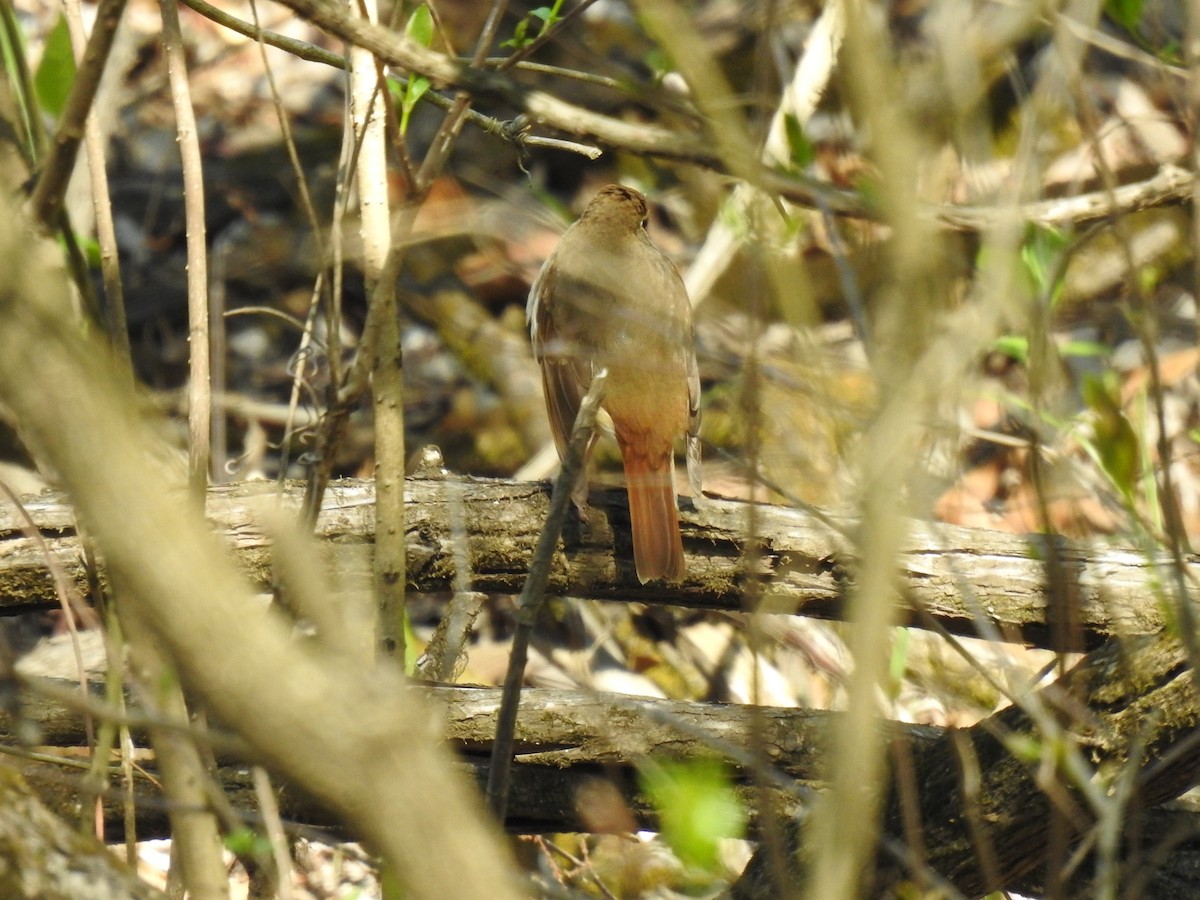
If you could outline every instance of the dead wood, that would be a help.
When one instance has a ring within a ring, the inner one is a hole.
[[[1098,821],[1098,805],[1112,803],[1123,781],[1131,780],[1129,819],[1136,823],[1138,811],[1169,801],[1200,781],[1200,744],[1195,727],[1200,718],[1200,693],[1184,649],[1173,638],[1155,637],[1113,642],[1086,657],[1066,675],[1021,706],[1010,707],[961,732],[948,732],[917,758],[915,784],[928,864],[970,896],[1008,887],[1046,866],[1051,827],[1055,820],[1072,839],[1087,833]],[[890,866],[880,870],[884,885],[911,876]],[[902,813],[897,803],[890,816],[892,833],[901,834]],[[1075,752],[1084,765],[1073,770],[1068,757]],[[1013,748],[1032,748],[1030,757]]]
[[[0,876],[0,896],[15,900],[74,900],[84,895],[95,900],[150,900],[166,896],[140,880],[123,866],[103,845],[73,829],[48,809],[12,767],[3,764],[0,768]]]
[[[1095,825],[1095,812],[1064,760],[1069,748],[1103,777],[1135,779],[1136,787],[1122,821],[1123,883],[1148,878],[1152,896],[1180,896],[1171,886],[1187,883],[1200,830],[1200,818],[1188,809],[1154,810],[1200,779],[1200,747],[1193,724],[1200,719],[1200,699],[1182,650],[1169,639],[1150,638],[1110,644],[1091,654],[1056,684],[966,730],[884,723],[893,746],[904,745],[913,762],[910,777],[927,865],[968,895],[1039,885],[1046,863],[1047,832],[1055,814],[1068,826],[1072,840],[1087,839]],[[618,697],[574,691],[530,690],[522,696],[509,830],[528,833],[598,829],[595,815],[582,800],[599,781],[611,786],[624,805],[627,826],[654,828],[653,810],[637,789],[636,765],[646,757],[719,757],[730,763],[750,801],[748,770],[751,728],[758,727],[773,769],[779,806],[795,816],[822,785],[823,744],[836,712],[770,708],[755,712],[743,706]],[[439,685],[418,688],[440,713],[443,736],[482,784],[499,704],[497,689]],[[27,692],[22,714],[48,742],[82,744],[83,726],[69,708]],[[44,764],[29,763],[22,771],[53,809],[77,815],[75,780]],[[218,775],[236,808],[253,821],[255,804],[245,767],[227,758]],[[283,814],[297,824],[331,826],[333,819],[300,793],[283,790]],[[157,790],[141,785],[140,833],[151,837],[167,827]],[[910,867],[885,854],[880,857],[877,887],[884,891],[916,877]],[[902,792],[895,792],[884,829],[900,844],[914,845],[903,826]],[[119,834],[119,797],[106,802],[106,819]],[[0,739],[11,742],[18,731],[9,720],[0,720]],[[1030,757],[1009,752],[1013,742],[1041,749]],[[976,788],[967,789],[962,773],[968,768],[979,772]],[[1085,861],[1072,881],[1085,883],[1094,867]],[[742,889],[755,883],[753,866]],[[973,831],[969,821],[986,823]]]
[[[612,696],[576,691],[532,690],[523,693],[518,715],[514,779],[507,826],[512,832],[537,833],[594,829],[597,823],[578,802],[599,780],[613,786],[628,808],[625,822],[651,828],[655,822],[650,804],[637,790],[636,765],[653,754],[658,758],[722,758],[737,772],[748,762],[751,729],[760,723],[778,776],[779,808],[798,810],[797,790],[819,787],[821,736],[834,713],[796,709],[764,709],[756,714],[747,707]],[[15,745],[21,737],[39,742],[40,757],[19,764],[22,773],[52,809],[69,818],[79,816],[81,773],[44,760],[50,752],[71,760],[79,757],[86,742],[84,723],[75,703],[52,699],[38,689],[23,691],[19,720],[0,714],[0,743]],[[460,760],[483,784],[500,702],[499,689],[440,685],[417,688],[441,715],[443,737],[459,754]],[[254,753],[218,728],[217,757],[222,764],[216,776],[234,806],[253,822],[257,803],[247,769]],[[149,777],[137,781],[139,835],[146,838],[166,835],[169,826],[161,793]],[[302,794],[285,787],[281,800],[283,815],[293,823],[311,826],[333,826],[335,819]],[[122,796],[115,790],[104,798],[105,819],[111,834],[122,834]],[[895,733],[925,744],[940,734],[940,729],[896,723]],[[147,719],[130,696],[131,731],[139,746],[144,746]],[[92,682],[89,692],[97,703],[103,698],[103,685]],[[61,697],[69,683],[55,679]],[[153,772],[153,760],[145,760],[145,771]],[[744,799],[753,807],[747,786]]]
[[[1119,813],[1120,837],[1115,868],[1123,884],[1162,878],[1164,895],[1190,871],[1192,857],[1156,852],[1168,842],[1195,840],[1198,821],[1182,813],[1147,815],[1147,811],[1183,793],[1200,779],[1200,743],[1194,726],[1200,719],[1200,692],[1183,648],[1171,638],[1150,637],[1112,642],[1089,655],[1057,682],[967,729],[947,729],[933,742],[891,757],[912,759],[911,766],[895,769],[880,850],[872,896],[891,896],[905,883],[926,884],[931,871],[967,897],[1043,884],[1048,871],[1068,885],[1086,885],[1095,870],[1094,856],[1085,854],[1074,870],[1065,868],[1071,847],[1096,838],[1101,806],[1111,805],[1118,791],[1128,790],[1128,800]],[[732,896],[742,898],[773,896],[765,859],[753,859]],[[1062,836],[1061,854],[1051,852],[1053,828]],[[797,851],[803,856],[802,838],[796,833]]]
[[[1158,633],[1164,626],[1162,584],[1169,584],[1166,559],[1149,559],[1140,551],[1037,535],[1020,536],[913,521],[896,573],[906,596],[900,619],[918,627],[933,621],[955,633],[977,634],[980,621],[999,628],[1008,639],[1049,644],[1048,609],[1053,601],[1071,604],[1071,617],[1093,645],[1108,636]],[[764,505],[757,512],[762,568],[749,575],[741,566],[747,506],[713,499],[684,509],[682,519],[688,575],[682,584],[641,586],[634,575],[624,492],[594,492],[588,525],[571,524],[551,573],[550,591],[589,599],[634,600],[740,612],[747,577],[763,579],[765,611],[838,619],[855,571],[851,519],[828,522],[799,510]],[[548,484],[448,477],[407,479],[409,590],[421,592],[448,591],[454,578],[456,543],[465,540],[470,555],[472,590],[516,595],[520,590],[548,505]],[[369,586],[374,490],[371,482],[343,480],[329,490],[316,526],[339,584]],[[216,486],[209,493],[208,514],[254,584],[266,591],[272,578],[270,541],[262,525],[278,489],[274,484],[247,483]],[[22,534],[15,511],[0,504],[0,611],[55,602],[43,550]],[[73,514],[60,495],[45,495],[26,502],[52,553],[81,591],[87,590]],[[1045,561],[1051,540],[1061,583],[1050,591]],[[298,507],[302,487],[288,484],[280,495],[285,506]],[[450,523],[465,523],[466,534],[457,533]],[[1193,584],[1190,597],[1194,603],[1200,592]]]

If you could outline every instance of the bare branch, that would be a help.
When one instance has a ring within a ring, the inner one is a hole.
[[[43,228],[56,228],[64,194],[75,165],[76,156],[85,131],[85,124],[110,53],[126,0],[102,0],[98,8],[94,27],[43,168],[32,195],[31,206],[35,218]]]

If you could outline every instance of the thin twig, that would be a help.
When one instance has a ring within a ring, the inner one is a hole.
[[[525,45],[518,49],[498,66],[501,71],[518,65],[555,37],[569,24],[587,10],[597,0],[582,0],[578,4],[564,14],[552,25]]]
[[[534,135],[525,135],[519,138],[519,143],[527,147],[537,147],[574,153],[585,156],[590,160],[595,160],[604,154],[602,150],[596,146],[561,139],[542,137]]]
[[[137,870],[137,805],[134,768],[135,748],[130,728],[126,723],[102,718],[102,727],[116,726],[118,733],[120,748],[120,768],[123,784],[121,794],[126,863]],[[103,609],[105,620],[106,652],[106,668],[105,689],[107,698],[112,707],[122,715],[126,714],[124,659],[116,650],[124,648],[123,632],[119,623],[119,617],[111,604],[105,603]]]
[[[74,168],[79,145],[84,133],[84,124],[90,111],[110,53],[126,0],[101,0],[90,40],[79,67],[43,168],[32,195],[31,206],[35,219],[46,229],[57,227],[65,191]]]
[[[168,879],[178,870],[191,896],[223,900],[230,896],[222,858],[219,825],[210,807],[210,799],[205,788],[206,773],[196,742],[187,735],[174,730],[160,730],[151,726],[150,736],[169,809],[172,839],[172,857]],[[189,715],[177,674],[164,655],[162,645],[144,623],[132,615],[128,605],[120,605],[117,610],[129,644],[131,672],[146,704],[171,719],[186,720]]]
[[[385,29],[352,25],[340,10],[319,0],[280,0],[301,15],[348,42],[370,46],[385,61],[445,84],[509,103],[524,111],[530,120],[616,148],[655,158],[682,161],[723,172],[725,168],[708,139],[656,126],[627,122],[561,101],[546,92],[528,89],[493,71],[478,72],[445,55],[423,48]],[[1111,192],[1102,190],[1065,198],[1025,203],[1015,207],[980,204],[944,204],[923,209],[941,227],[974,234],[1014,217],[1054,228],[1096,221],[1125,212],[1182,203],[1190,199],[1196,176],[1169,164],[1148,180],[1124,185]],[[826,208],[835,215],[877,220],[879,214],[859,194],[807,176],[770,169],[755,170],[753,180],[763,189],[805,207]],[[311,45],[263,32],[263,41],[309,60],[344,68],[341,58]],[[216,22],[248,35],[247,27],[201,0],[182,1]],[[508,140],[525,140],[498,121],[470,111],[468,121]],[[454,102],[430,90],[421,98],[446,109]],[[569,145],[561,149],[579,150]]]
[[[131,352],[118,252],[106,166],[105,140],[100,125],[100,118],[94,108],[89,110],[85,123],[85,148],[91,190],[105,299],[107,326],[119,365],[132,382],[133,374]],[[82,64],[87,41],[84,30],[79,0],[71,0],[65,4],[66,18],[71,40],[78,64]]]
[[[404,438],[404,387],[395,281],[384,276],[392,243],[386,172],[386,95],[383,74],[371,52],[358,48],[351,48],[350,108],[353,133],[357,143],[356,172],[359,199],[363,273],[371,315],[381,326],[363,337],[374,342],[371,384],[374,410],[375,475],[379,500],[376,506],[376,541],[372,564],[376,613],[376,647],[381,659],[392,658],[404,666],[406,653],[405,618],[406,562],[404,488],[405,443]],[[376,0],[357,0],[358,13],[365,21],[378,19]],[[330,323],[330,330],[340,327],[337,321]]]
[[[571,495],[581,473],[586,448],[594,432],[596,415],[602,402],[607,372],[602,369],[594,378],[580,406],[560,472],[554,482],[547,519],[539,537],[530,565],[528,576],[518,600],[517,623],[497,721],[497,734],[492,750],[486,793],[488,803],[499,822],[503,822],[507,806],[518,705],[532,632],[545,598],[545,590],[553,558],[570,504]]]
[[[251,755],[250,749],[244,741],[232,734],[209,727],[200,732],[186,717],[174,718],[160,712],[137,709],[132,711],[128,708],[121,709],[96,696],[83,697],[74,689],[63,686],[58,679],[23,674],[19,671],[14,675],[21,689],[79,714],[114,722],[130,730],[146,731],[151,729],[178,732],[223,754],[247,758]]]
[[[460,132],[473,99],[468,91],[459,91],[454,98],[453,105],[442,122],[435,136],[416,176],[415,189],[418,195],[424,195],[440,173]],[[479,37],[471,63],[472,68],[480,68],[484,63],[508,4],[507,0],[493,0],[489,14]]]
[[[304,169],[299,156],[266,49],[267,43],[303,56],[302,46],[310,48],[318,54],[319,60],[345,67],[345,58],[316,47],[264,30],[261,26],[256,2],[251,0],[250,7],[253,23],[248,25],[198,0],[194,10],[254,39],[259,47],[260,56],[282,137],[296,183],[301,206],[307,220],[321,267],[315,280],[305,321],[299,325],[301,336],[297,354],[306,354],[309,347],[317,343],[314,336],[320,299],[327,282],[325,267],[329,258]],[[282,446],[280,479],[287,478],[287,457],[295,429],[295,419],[300,401],[303,366],[298,366],[292,382]],[[335,383],[339,375],[339,357],[325,349],[330,365],[330,377]],[[339,328],[330,328],[329,333],[331,343],[338,344]]]
[[[483,62],[487,68],[501,71],[511,69],[549,75],[569,80],[598,86],[625,93],[631,93],[629,84],[609,76],[543,63],[537,63],[526,61],[512,62],[513,57],[490,57]]]
[[[262,766],[254,766],[252,770],[254,789],[271,849],[275,872],[274,887],[277,893],[278,900],[292,900],[293,895],[291,871],[292,864],[289,852],[289,843],[285,834],[276,797],[273,790],[269,774]]]
[[[1064,228],[1098,221],[1159,206],[1179,204],[1189,200],[1197,178],[1193,173],[1168,163],[1146,180],[1072,196],[1025,203],[1009,208],[998,205],[944,205],[928,210],[938,224],[962,232],[981,232],[1006,221],[1018,220],[1047,227]]]
[[[304,520],[309,527],[314,527],[325,490],[332,475],[336,449],[346,429],[351,408],[368,388],[369,368],[356,385],[357,390],[348,396],[346,383],[353,378],[354,372],[341,373],[339,329],[340,331],[344,275],[343,222],[347,216],[362,138],[351,122],[351,113],[347,107],[335,183],[332,221],[329,228],[330,250],[328,263],[330,287],[324,313],[331,344],[327,357],[330,363],[329,377],[325,391],[326,403],[310,459],[303,510]],[[364,349],[373,346],[370,337],[372,319],[377,317],[378,305],[368,304],[368,318],[359,341],[358,358],[365,356]],[[311,322],[318,312],[315,302],[318,295],[315,290],[309,312]],[[349,108],[351,85],[347,84],[346,104]],[[281,467],[280,486],[282,490],[284,473]],[[300,383],[295,381],[293,397]]]
[[[187,75],[186,60],[177,8],[173,0],[160,0],[163,25],[163,40],[182,163],[186,226],[189,341],[189,485],[196,497],[203,498],[207,485],[210,459],[211,423],[211,373],[206,230],[202,161]]]
[[[345,57],[310,43],[257,27],[225,12],[202,0],[180,0],[201,15],[242,35],[253,38],[302,59],[344,70],[347,65]],[[462,114],[465,120],[486,133],[522,147],[536,146],[576,153],[597,159],[603,152],[593,145],[529,135],[527,130],[468,108]],[[539,63],[517,62],[510,67],[600,85],[615,90],[627,90],[622,83],[611,78]],[[456,101],[430,89],[419,100],[449,111],[454,109]],[[509,67],[511,57],[487,57],[483,63],[488,69],[501,70]],[[392,74],[388,77],[402,87],[407,86],[407,79]]]

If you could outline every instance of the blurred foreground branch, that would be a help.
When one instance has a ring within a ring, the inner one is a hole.
[[[55,472],[69,491],[74,509],[98,549],[123,614],[136,619],[156,642],[184,688],[218,719],[237,732],[272,769],[321,800],[384,858],[412,897],[441,897],[446,884],[456,884],[464,896],[518,897],[511,861],[477,799],[428,732],[426,713],[394,667],[366,665],[359,656],[321,644],[296,642],[290,626],[254,600],[249,585],[158,459],[159,439],[138,411],[106,348],[73,326],[65,281],[53,262],[55,247],[34,241],[30,224],[0,201],[0,371],[0,402],[19,425],[25,444],[45,468]]]

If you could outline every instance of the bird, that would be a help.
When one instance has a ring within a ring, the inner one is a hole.
[[[685,438],[689,473],[697,497],[699,484],[700,383],[694,347],[692,312],[685,285],[673,263],[652,243],[647,232],[648,204],[643,193],[615,183],[600,189],[546,260],[530,290],[526,313],[535,358],[540,365],[550,427],[560,459],[565,455],[575,416],[596,372],[608,371],[601,408],[611,422],[622,459],[628,496],[636,576],[642,584],[655,579],[682,580],[685,567],[674,479],[674,451],[677,440]],[[583,474],[573,496],[582,515],[586,515],[586,463],[595,442],[594,434],[585,453]]]

